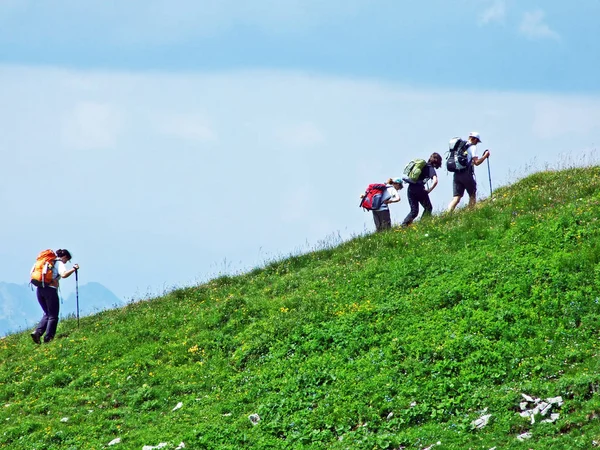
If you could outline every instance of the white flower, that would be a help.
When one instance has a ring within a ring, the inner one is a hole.
[[[114,439],[106,445],[111,446],[121,443],[121,439],[119,438],[115,438],[117,439]]]

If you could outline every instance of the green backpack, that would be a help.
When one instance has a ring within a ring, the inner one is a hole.
[[[426,166],[427,162],[422,159],[413,159],[406,165],[404,169],[405,181],[415,183],[417,182],[421,174],[424,167]]]

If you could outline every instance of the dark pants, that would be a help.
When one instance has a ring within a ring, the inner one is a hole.
[[[473,166],[461,172],[455,172],[453,178],[453,193],[454,197],[463,197],[465,189],[471,198],[476,195],[477,187],[476,181],[474,175],[474,171]]]
[[[47,286],[45,287],[38,287],[36,293],[38,301],[44,313],[44,314],[37,327],[35,333],[42,337],[45,332],[44,342],[48,342],[53,339],[56,333],[59,317],[59,303],[58,289]]]
[[[417,218],[419,211],[419,204],[423,206],[424,210],[422,218],[431,215],[433,208],[428,194],[423,184],[409,184],[407,195],[410,208],[410,212],[405,218],[402,224],[404,226],[408,226]]]
[[[391,218],[389,209],[378,211],[373,211],[373,215],[376,231],[382,231],[391,228]]]

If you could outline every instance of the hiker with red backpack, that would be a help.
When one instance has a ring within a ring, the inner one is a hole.
[[[385,184],[370,184],[367,188],[366,192],[360,196],[361,200],[359,206],[365,209],[373,211],[373,218],[377,232],[391,228],[391,218],[388,204],[400,202],[400,194],[397,192],[403,188],[402,179],[398,178],[393,179],[389,178]]]
[[[482,142],[478,132],[471,132],[466,141],[459,138],[455,138],[450,141],[450,149],[446,160],[446,164],[448,171],[453,172],[453,198],[448,207],[448,212],[452,212],[456,207],[462,198],[466,189],[469,196],[468,208],[472,208],[476,203],[477,185],[475,175],[474,167],[483,163],[490,155],[489,149],[486,149],[480,158],[477,153],[477,145]]]
[[[402,179],[408,184],[407,195],[410,208],[410,211],[402,223],[402,227],[406,227],[412,223],[417,217],[419,212],[419,204],[423,206],[424,211],[421,218],[427,217],[432,214],[433,207],[428,194],[438,185],[438,178],[436,170],[440,168],[442,164],[442,158],[440,154],[436,153],[432,153],[427,162],[423,160],[412,160],[405,168],[404,172],[406,176]],[[429,180],[433,181],[431,187],[425,186]]]
[[[44,250],[39,254],[31,271],[31,284],[36,286],[36,295],[39,303],[43,311],[43,316],[35,330],[31,334],[32,340],[37,344],[41,344],[41,339],[43,335],[44,343],[48,343],[55,337],[59,316],[59,307],[60,303],[58,293],[59,279],[69,277],[79,269],[79,265],[74,263],[71,269],[66,269],[66,263],[71,260],[71,255],[69,251],[64,249],[60,249],[55,252],[52,250]]]

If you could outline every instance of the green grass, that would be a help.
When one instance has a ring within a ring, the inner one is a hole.
[[[182,442],[190,449],[399,449],[422,449],[439,442],[433,449],[590,449],[600,438],[600,334],[600,167],[539,172],[501,189],[474,210],[433,217],[409,228],[359,237],[338,246],[276,261],[245,275],[218,278],[199,286],[176,290],[162,297],[83,318],[79,329],[75,320],[60,321],[57,339],[49,345],[35,346],[26,332],[0,339],[0,449],[137,449],[165,441],[172,450]],[[562,396],[564,400],[557,423],[534,423],[518,415],[522,393],[541,398]],[[486,428],[474,430],[471,424],[485,407],[492,416]],[[521,443],[516,436],[530,430],[533,438]],[[255,427],[247,417],[257,413],[262,420]],[[116,437],[122,443],[106,447]],[[172,412],[178,401],[184,406]]]

